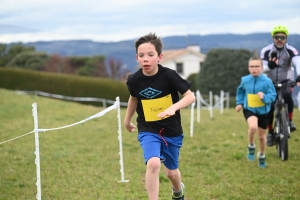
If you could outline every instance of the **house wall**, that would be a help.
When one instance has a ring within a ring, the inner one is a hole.
[[[167,67],[176,71],[176,63],[183,63],[183,73],[179,73],[180,76],[185,79],[191,74],[200,72],[200,62],[203,62],[203,59],[196,56],[192,54],[186,54],[186,55],[178,57],[174,59],[166,61],[162,63],[161,64],[165,67]]]

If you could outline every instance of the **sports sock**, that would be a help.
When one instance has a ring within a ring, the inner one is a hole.
[[[255,144],[254,143],[252,144],[249,143],[249,147],[253,147],[251,148],[255,147]]]
[[[289,113],[288,112],[289,121],[292,121],[293,116],[293,112]]]
[[[259,155],[259,157],[264,158],[265,156],[265,154],[260,152]]]
[[[177,197],[181,196],[182,192],[182,189],[181,189],[178,191],[174,191],[174,188],[173,190],[173,196]]]

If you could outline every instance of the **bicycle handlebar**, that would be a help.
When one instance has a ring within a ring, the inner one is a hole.
[[[287,79],[285,80],[284,80],[278,83],[273,83],[275,88],[278,89],[279,89],[286,86],[294,87],[295,86],[297,82],[296,81],[292,81],[292,80]]]

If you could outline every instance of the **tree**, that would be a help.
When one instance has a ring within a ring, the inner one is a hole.
[[[192,92],[196,92],[196,82],[195,84],[198,73],[192,73],[194,74],[190,74],[187,78],[186,80],[188,80],[192,82],[193,83],[190,89]]]
[[[121,80],[126,78],[126,73],[127,75],[130,71],[124,67],[123,66],[122,62],[118,60],[112,59],[114,58],[109,58],[108,61],[108,67],[110,71],[109,75],[109,79],[110,78],[114,80]]]
[[[76,73],[80,75],[86,76],[103,77],[107,77],[107,72],[106,68],[104,64],[104,60],[105,60],[104,56],[94,56],[90,57],[71,57],[70,60],[71,67],[76,69]]]
[[[47,72],[62,73],[74,74],[75,72],[74,68],[73,70],[72,68],[69,59],[65,57],[61,57],[60,55],[56,54],[50,56],[47,63],[45,63],[42,70]]]
[[[5,58],[7,45],[5,44],[1,44],[0,42],[0,67],[4,67],[5,65]]]
[[[236,89],[241,81],[241,77],[249,74],[248,67],[248,61],[255,53],[245,49],[223,49],[213,49],[208,52],[206,59],[202,66],[201,70],[198,74],[196,80],[196,88],[202,93],[208,93],[210,90],[214,93],[218,93],[222,90],[231,94],[236,95]]]
[[[23,52],[35,52],[35,47],[31,46],[26,46],[21,43],[13,43],[15,44],[7,45],[6,48],[4,56],[4,64],[5,66],[12,61],[12,59],[16,57],[19,54]]]
[[[13,58],[6,66],[9,67],[16,67],[25,69],[38,70],[42,70],[42,69],[44,65],[47,61],[49,57],[46,53],[37,52],[25,51],[21,53],[20,53]]]

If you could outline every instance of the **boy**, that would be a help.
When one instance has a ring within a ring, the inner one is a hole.
[[[236,111],[239,112],[243,107],[243,113],[249,127],[248,132],[248,152],[247,156],[248,160],[253,161],[255,160],[255,151],[254,136],[256,132],[258,133],[259,147],[259,151],[257,155],[258,159],[258,166],[262,168],[266,168],[266,158],[265,154],[266,142],[266,138],[265,136],[267,128],[268,122],[268,113],[270,110],[271,103],[275,101],[276,97],[276,92],[273,84],[271,80],[266,76],[262,73],[263,69],[263,65],[262,60],[258,57],[251,57],[249,60],[248,67],[250,74],[246,76],[242,77],[241,82],[237,89],[236,96]]]
[[[164,165],[164,171],[166,175],[170,180],[172,184],[172,200],[184,200],[184,185],[181,181],[181,174],[178,168],[179,151],[182,145],[183,136],[184,137],[181,124],[180,109],[186,107],[195,101],[195,96],[190,90],[192,83],[183,79],[173,70],[166,68],[159,64],[162,58],[162,41],[154,34],[151,33],[140,38],[135,42],[136,54],[136,58],[141,68],[136,72],[130,75],[126,83],[130,93],[124,124],[127,130],[132,133],[137,127],[131,123],[131,119],[136,110],[137,116],[138,140],[143,151],[146,167],[145,182],[149,200],[158,200],[159,194],[159,174],[162,161]],[[178,92],[182,94],[183,98],[179,100]]]

